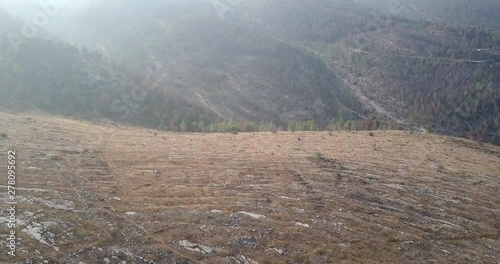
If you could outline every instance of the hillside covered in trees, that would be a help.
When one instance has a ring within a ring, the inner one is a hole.
[[[250,0],[233,5],[226,4],[223,14],[207,1],[150,1],[146,4],[129,0],[99,2],[84,10],[63,25],[52,25],[38,38],[30,41],[19,54],[8,48],[2,50],[2,103],[16,98],[26,100],[43,110],[95,117],[104,117],[156,128],[178,131],[241,131],[282,128],[301,129],[419,128],[500,144],[500,69],[499,2],[494,0],[445,2],[441,1],[384,1],[316,0],[312,1]],[[2,38],[3,46],[9,40]]]

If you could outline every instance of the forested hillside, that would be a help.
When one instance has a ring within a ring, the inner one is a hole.
[[[399,0],[395,1],[387,0],[355,0],[355,2],[378,9],[379,10],[391,14],[395,14],[415,20],[421,20],[438,23],[447,24],[455,26],[471,26],[480,28],[484,28],[490,31],[496,32],[500,32],[500,22],[498,18],[500,11],[500,1],[496,0],[481,0],[477,1],[463,0]]]
[[[113,12],[113,3],[108,3],[85,14],[80,19],[80,23],[96,30],[95,35],[107,54],[128,68],[139,71],[153,67],[161,67],[167,73],[162,83],[179,91],[196,91],[193,99],[207,104],[224,119],[240,121],[247,119],[258,122],[269,121],[285,125],[291,120],[308,120],[313,119],[326,124],[341,111],[346,109],[363,113],[362,107],[343,86],[335,72],[328,68],[323,61],[312,53],[283,41],[239,21],[222,21],[213,11],[212,7],[205,2],[194,8],[183,7],[169,3],[161,10],[151,10],[149,5],[137,6],[145,15],[136,15],[133,20],[120,24],[112,30],[93,26],[97,24],[115,25],[114,21],[118,21],[124,12]],[[171,10],[183,10],[180,14]]]
[[[173,129],[178,129],[182,122],[189,124],[201,122],[207,125],[218,120],[213,114],[202,106],[194,105],[184,98],[184,94],[173,93],[165,87],[158,87],[152,90],[142,82],[146,77],[138,73],[123,69],[97,51],[90,51],[84,47],[77,47],[40,38],[28,39],[15,46],[9,37],[21,31],[22,24],[0,11],[0,18],[2,25],[1,54],[0,77],[2,81],[0,87],[0,107],[16,110],[35,108],[54,114],[69,115],[96,119],[107,118],[124,121],[140,125],[168,128],[171,124]],[[148,84],[155,83],[153,78]]]
[[[312,1],[250,0],[226,5],[223,17],[209,1],[149,1],[145,3],[128,0],[98,1],[63,25],[54,25],[45,36],[53,41],[34,39],[18,54],[3,48],[4,67],[1,78],[5,80],[2,93],[12,90],[9,95],[23,98],[27,94],[32,95],[34,104],[48,110],[103,116],[147,126],[178,131],[216,131],[239,130],[243,123],[252,126],[289,127],[326,128],[418,128],[490,142],[500,143],[500,38],[498,32],[499,1],[416,1],[316,0]],[[132,97],[138,86],[146,92],[136,102],[129,102],[122,97]],[[364,126],[374,120],[390,125]],[[227,129],[216,128],[223,121]],[[312,119],[316,125],[306,125]],[[1,96],[4,101],[11,97]]]
[[[307,4],[297,1],[285,7],[277,4],[280,1],[270,1],[268,6],[251,9],[246,18],[250,21],[258,21],[269,34],[300,47],[313,52],[336,71],[339,76],[348,83],[347,87],[366,105],[372,106],[378,114],[395,119],[406,125],[418,125],[435,131],[468,137],[474,139],[499,143],[500,113],[500,82],[498,73],[500,69],[500,36],[482,29],[471,27],[457,27],[450,25],[381,14],[376,11],[357,7],[352,3],[345,1],[315,1],[308,10]]]

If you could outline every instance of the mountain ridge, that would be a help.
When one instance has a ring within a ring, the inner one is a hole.
[[[341,120],[375,119],[408,129],[420,129],[424,127],[440,133],[457,135],[500,144],[500,108],[499,81],[495,73],[499,70],[500,38],[494,33],[471,26],[464,27],[440,22],[433,22],[404,13],[392,14],[388,1],[378,1],[374,7],[361,1],[315,1],[311,4],[293,0],[284,7],[279,0],[269,1],[252,0],[242,2],[226,12],[227,17],[222,21],[208,1],[199,1],[198,5],[182,4],[172,1],[163,3],[151,2],[146,6],[134,3],[127,9],[118,9],[125,1],[111,3],[103,2],[85,12],[71,23],[71,27],[90,36],[84,44],[130,74],[131,84],[143,83],[153,75],[156,83],[147,83],[142,91],[149,91],[146,101],[127,105],[118,95],[116,107],[121,112],[107,110],[107,117],[116,119],[128,112],[139,112],[133,117],[128,115],[123,121],[167,129],[169,124],[203,122],[219,122],[223,120],[262,122],[272,122],[283,127],[297,120],[315,120],[323,128]],[[177,107],[164,107],[161,102],[168,94],[179,96],[186,106],[173,115],[168,112]],[[193,107],[197,109],[190,116],[204,114],[199,118],[184,118],[182,113]],[[141,11],[133,15],[129,21],[120,21],[124,12],[133,13],[134,8]],[[399,2],[405,8],[412,4],[410,0]],[[62,32],[60,37],[64,42],[65,36]]]

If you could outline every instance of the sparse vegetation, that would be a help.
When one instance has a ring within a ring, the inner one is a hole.
[[[292,121],[288,123],[288,131],[317,131],[318,129],[318,125],[317,127],[316,121],[312,120],[308,120],[310,121]]]
[[[6,133],[1,133],[0,135],[2,139],[3,137],[5,140],[8,136]]]
[[[172,262],[195,263],[198,259],[208,263],[219,263],[232,257],[246,256],[262,263],[289,263],[309,261],[313,263],[339,263],[345,258],[354,263],[366,261],[368,255],[374,263],[411,262],[416,254],[424,261],[443,258],[442,248],[461,247],[465,251],[447,255],[443,262],[466,263],[463,257],[473,254],[481,261],[490,262],[488,256],[496,242],[482,238],[496,235],[498,218],[492,211],[500,208],[489,199],[496,193],[499,179],[490,173],[500,170],[497,160],[500,147],[430,134],[411,135],[406,131],[377,132],[377,148],[384,152],[372,150],[373,140],[364,133],[335,132],[335,137],[328,137],[325,132],[240,133],[182,134],[170,133],[155,137],[150,130],[132,127],[104,127],[48,116],[36,116],[40,121],[37,134],[32,131],[33,124],[15,120],[11,114],[0,113],[0,127],[8,126],[17,133],[11,144],[23,146],[23,155],[37,162],[23,172],[18,184],[26,189],[19,204],[23,209],[23,225],[40,226],[40,238],[52,239],[44,230],[51,230],[58,251],[48,247],[34,237],[21,232],[23,249],[12,263],[29,259],[37,249],[45,260],[59,260],[67,256],[78,262],[101,263],[102,259],[117,256],[128,263],[142,262],[133,256],[160,260],[166,250]],[[184,240],[211,248],[228,249],[205,254],[183,248],[177,242]],[[400,243],[401,233],[409,237],[432,237],[433,240],[419,239],[420,247]],[[356,248],[342,247],[342,255],[335,251],[339,241],[356,241]],[[463,240],[449,239],[452,234],[475,241],[477,233],[482,242],[463,244]],[[440,197],[434,201],[453,201],[453,206],[437,203],[428,206],[430,194]],[[141,242],[154,249],[145,255],[142,247],[127,247]],[[60,132],[57,138],[65,144],[54,144],[52,131]],[[394,171],[394,163],[404,169],[404,177]],[[163,136],[168,137],[168,149],[158,148],[158,144],[166,146]],[[407,222],[418,223],[418,228],[409,228]],[[97,136],[106,128],[108,138]],[[124,247],[130,254],[116,253]],[[448,221],[448,228],[434,228],[443,224]],[[443,246],[435,249],[436,240]],[[395,242],[401,250],[394,251]],[[64,162],[59,161],[57,157],[64,157]]]
[[[54,161],[62,160],[62,157],[61,157],[57,155],[53,155],[49,158]]]
[[[432,125],[426,125],[424,128],[426,133],[433,133],[433,129]]]
[[[323,156],[321,152],[316,152],[315,155],[316,162],[317,160],[318,162],[322,160],[323,158]]]

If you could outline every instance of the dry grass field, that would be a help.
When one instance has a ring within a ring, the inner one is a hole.
[[[100,124],[34,114],[16,114],[0,113],[0,132],[8,136],[0,139],[1,191],[2,204],[6,202],[7,150],[17,150],[18,245],[16,258],[6,255],[7,206],[2,205],[0,218],[1,262],[8,263],[92,263],[435,263],[500,263],[500,147],[450,137],[395,131],[375,131],[373,137],[366,132],[297,132],[218,134],[193,134],[171,133],[118,125]]]

